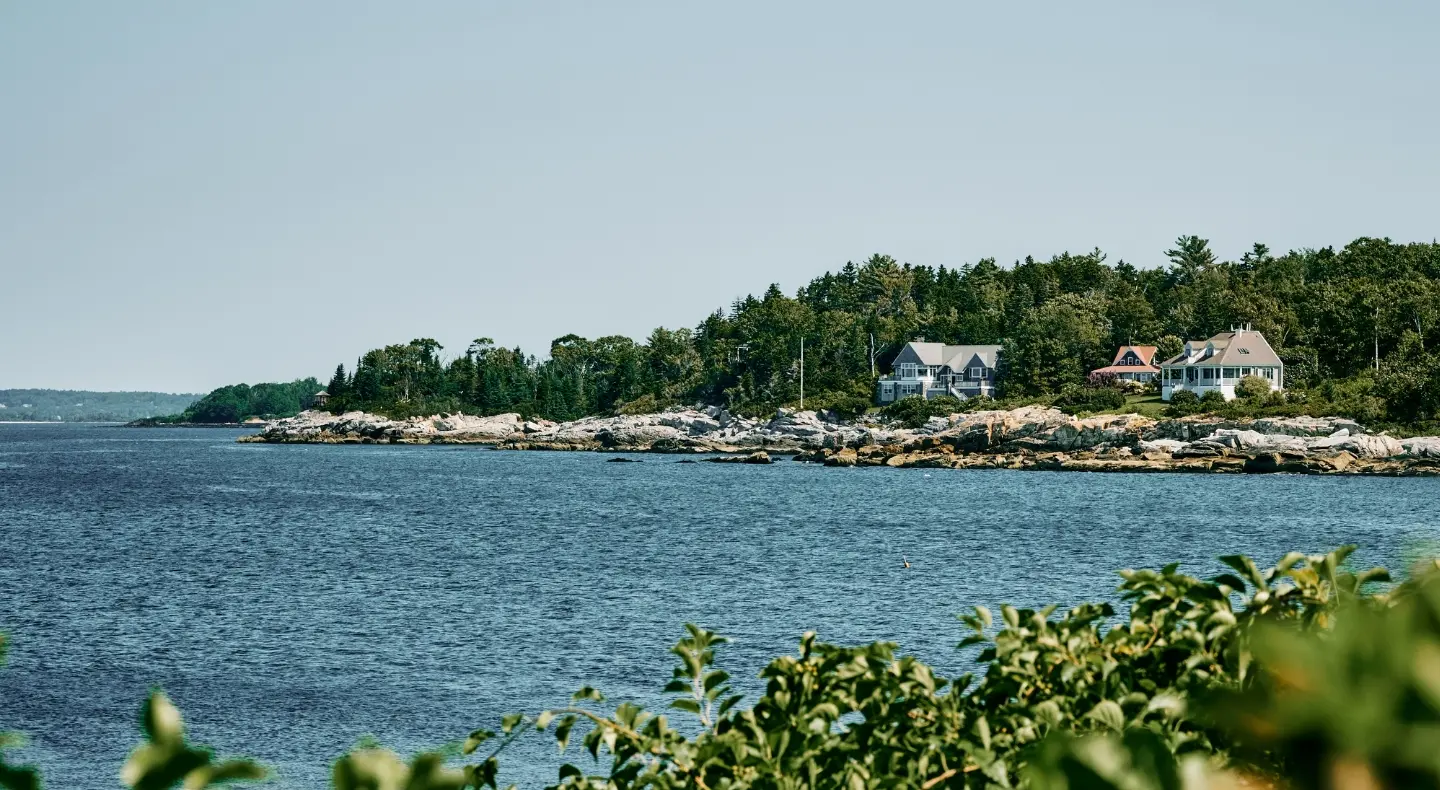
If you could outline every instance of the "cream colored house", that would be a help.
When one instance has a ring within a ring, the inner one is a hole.
[[[1235,398],[1235,386],[1242,378],[1253,375],[1269,381],[1273,392],[1283,390],[1284,378],[1283,363],[1261,333],[1251,330],[1247,326],[1216,335],[1205,341],[1188,341],[1180,354],[1161,363],[1161,398],[1168,402],[1176,391],[1187,390],[1203,396],[1206,392],[1218,391],[1228,400]]]

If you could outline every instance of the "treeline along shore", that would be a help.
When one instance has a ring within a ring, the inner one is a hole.
[[[1341,248],[1301,249],[1278,254],[1259,243],[1237,260],[1221,260],[1203,238],[1184,236],[1154,261],[1111,261],[1100,250],[999,264],[991,258],[954,267],[904,264],[881,254],[815,278],[789,295],[775,285],[702,318],[691,327],[657,328],[641,343],[624,336],[556,338],[543,358],[480,337],[457,355],[427,337],[367,351],[348,369],[341,365],[328,380],[326,408],[333,412],[362,411],[396,418],[451,413],[494,415],[514,412],[530,417],[569,422],[591,415],[645,414],[699,402],[757,418],[803,404],[855,416],[875,402],[877,377],[888,373],[904,345],[918,338],[942,344],[992,344],[999,347],[994,397],[1011,406],[1063,396],[1090,383],[1090,372],[1109,364],[1122,344],[1154,346],[1162,360],[1180,352],[1182,344],[1246,325],[1261,333],[1284,366],[1284,391],[1247,406],[1253,417],[1329,415],[1421,432],[1440,426],[1440,244],[1360,238]]]
[[[1043,404],[1091,411],[1114,410],[1090,374],[1114,361],[1118,347],[1152,347],[1156,361],[1179,353],[1186,342],[1249,326],[1273,349],[1284,383],[1262,397],[1199,405],[1225,418],[1344,417],[1366,425],[1411,433],[1440,432],[1440,244],[1360,237],[1343,248],[1299,249],[1277,255],[1260,243],[1236,260],[1222,260],[1197,236],[1184,236],[1154,262],[1112,262],[1100,250],[999,264],[991,258],[954,267],[913,265],[879,254],[815,278],[788,296],[776,285],[702,317],[693,327],[657,328],[642,342],[618,334],[590,339],[571,334],[556,338],[541,357],[480,336],[457,354],[426,337],[366,351],[350,367],[338,365],[324,387],[316,380],[221,387],[179,414],[152,424],[232,423],[292,416],[307,408],[386,415],[394,419],[456,413],[489,416],[517,413],[527,419],[572,422],[595,416],[655,414],[692,403],[711,404],[736,415],[766,420],[779,409],[808,406],[855,418],[877,402],[877,384],[911,341],[994,346],[993,408]]]
[[[1045,406],[939,415],[914,428],[873,417],[845,420],[827,412],[780,410],[769,420],[747,418],[716,407],[678,408],[653,414],[587,418],[566,422],[523,419],[517,412],[481,417],[458,414],[394,420],[360,411],[335,415],[317,410],[269,423],[259,433],[240,438],[241,442],[359,444],[480,444],[504,449],[750,455],[762,463],[777,455],[793,455],[795,460],[842,467],[873,466],[916,468],[1058,470],[1106,472],[1193,472],[1440,476],[1440,437],[1395,438],[1345,418],[1286,417],[1235,421],[1211,415],[1158,420],[1136,414],[1075,417]]]

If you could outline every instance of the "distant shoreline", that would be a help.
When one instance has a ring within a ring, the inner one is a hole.
[[[261,429],[267,426],[263,423],[158,423],[139,420],[126,423],[120,423],[123,427],[132,428],[244,428]]]
[[[153,423],[135,424],[139,421],[109,420],[105,421],[79,420],[0,420],[0,425],[102,425],[122,427],[158,427],[195,428],[246,428],[259,429],[265,427],[264,424],[226,423]]]
[[[123,421],[118,420],[110,421],[49,420],[37,421],[12,420],[0,420],[0,424],[29,425],[122,425],[127,424]]]

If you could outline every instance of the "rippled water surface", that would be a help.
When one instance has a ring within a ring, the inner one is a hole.
[[[256,755],[278,772],[272,788],[324,788],[330,760],[367,735],[405,751],[442,745],[509,712],[558,704],[587,682],[615,697],[655,703],[672,665],[666,650],[691,620],[734,638],[720,660],[753,696],[762,664],[812,628],[830,641],[892,640],[953,676],[973,665],[952,647],[963,634],[953,614],[972,603],[1068,604],[1112,595],[1115,569],[1182,561],[1197,574],[1216,570],[1214,555],[1241,550],[1271,561],[1288,549],[1317,551],[1350,541],[1361,544],[1360,563],[1395,566],[1437,536],[1436,480],[835,469],[786,462],[767,467],[682,463],[662,455],[623,465],[596,454],[516,453],[466,448],[236,445],[240,431],[0,424],[0,628],[13,638],[10,666],[0,671],[0,728],[26,731],[32,742],[19,755],[43,767],[49,788],[109,788],[136,735],[135,716],[148,687],[161,686],[181,705],[196,739],[226,754]],[[502,780],[534,785],[552,778],[558,762],[536,737],[502,761]]]

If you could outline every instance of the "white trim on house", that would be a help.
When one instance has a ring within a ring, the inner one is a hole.
[[[1206,341],[1188,341],[1180,354],[1161,364],[1161,399],[1169,402],[1176,391],[1189,390],[1201,396],[1210,391],[1219,392],[1227,401],[1236,398],[1235,387],[1246,375],[1254,375],[1269,381],[1272,391],[1282,391],[1284,384],[1283,363],[1261,334],[1246,327],[1219,334]]]
[[[978,396],[993,396],[995,388],[995,367],[1001,347],[997,345],[979,346],[953,346],[917,341],[905,346],[897,356],[891,373],[877,381],[876,399],[880,404],[887,404],[911,395],[919,395],[928,399],[948,394],[962,399]]]

